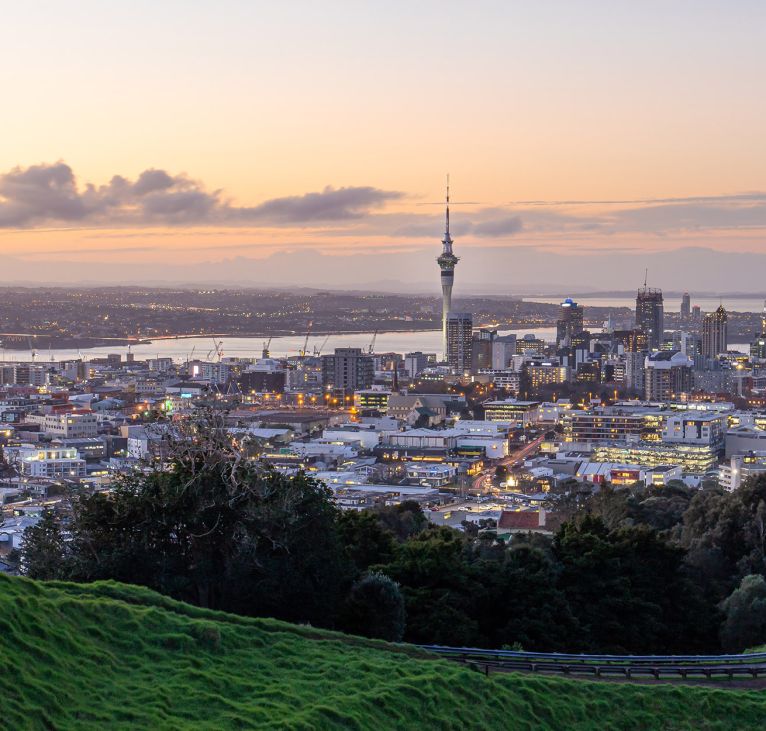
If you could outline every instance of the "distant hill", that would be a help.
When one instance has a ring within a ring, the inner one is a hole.
[[[416,648],[382,643],[270,620],[244,618],[195,608],[140,588],[105,582],[88,585],[37,582],[0,575],[0,710],[6,728],[41,729],[235,729],[264,728],[315,729],[625,729],[761,729],[766,718],[766,696],[763,692],[583,681],[536,676],[496,674],[489,676],[431,657]]]

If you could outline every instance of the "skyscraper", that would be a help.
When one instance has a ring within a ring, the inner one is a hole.
[[[442,301],[442,315],[443,349],[444,357],[448,360],[448,350],[447,321],[451,308],[454,277],[454,270],[459,259],[453,254],[452,247],[453,242],[450,235],[449,226],[449,178],[447,182],[446,207],[446,227],[443,241],[443,250],[437,261],[441,271]]]
[[[680,315],[682,319],[687,320],[690,318],[691,312],[690,296],[688,292],[685,292],[682,297],[680,309]]]
[[[713,358],[720,353],[726,352],[728,346],[727,329],[728,316],[722,304],[714,312],[706,314],[703,319],[702,328],[702,355],[706,358]]]
[[[470,313],[448,313],[446,323],[447,342],[446,353],[447,364],[454,373],[462,374],[470,371],[471,365],[472,343],[472,317]]]
[[[560,317],[556,322],[557,332],[556,343],[558,347],[566,347],[572,345],[572,336],[583,331],[583,307],[579,305],[570,298],[566,298],[561,304]]]
[[[636,327],[644,331],[647,337],[647,345],[650,350],[659,350],[662,343],[664,331],[664,313],[663,296],[661,290],[645,286],[637,291],[636,306]]]

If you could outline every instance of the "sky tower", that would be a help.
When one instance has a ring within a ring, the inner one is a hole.
[[[459,259],[452,252],[452,241],[449,229],[449,178],[448,176],[446,195],[446,227],[444,237],[442,241],[443,251],[437,259],[441,272],[442,300],[442,351],[446,359],[447,353],[447,320],[451,307],[452,292],[454,277],[454,269]]]

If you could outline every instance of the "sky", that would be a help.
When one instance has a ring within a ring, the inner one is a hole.
[[[435,2],[270,1],[30,2],[6,6],[0,28],[0,255],[0,282],[199,282],[437,290],[445,178],[450,174],[454,247],[459,257],[455,292],[593,291],[636,287],[648,267],[650,283],[667,288],[758,292],[766,262],[766,106],[762,76],[766,63],[766,2],[710,0]]]

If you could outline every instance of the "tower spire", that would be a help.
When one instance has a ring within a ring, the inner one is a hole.
[[[447,174],[446,195],[445,218],[445,232],[443,242],[443,254],[452,255],[452,247],[453,241],[450,234],[450,216],[449,207],[450,197],[449,178],[449,174]]]
[[[449,231],[449,222],[450,224],[449,215],[449,172],[446,178],[446,234],[445,238],[449,239],[450,236]]]

